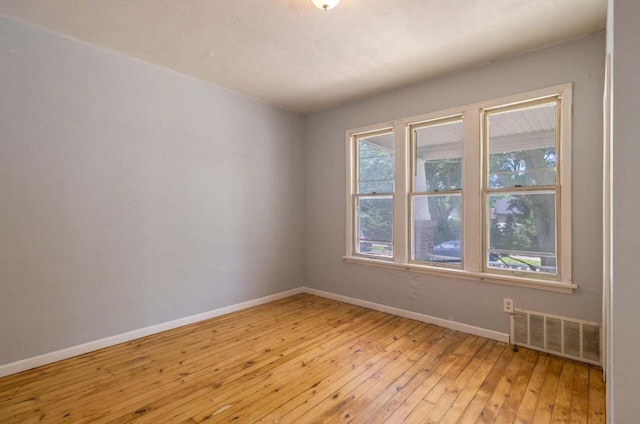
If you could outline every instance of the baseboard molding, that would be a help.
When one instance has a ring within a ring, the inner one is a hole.
[[[302,289],[306,293],[371,309],[435,325],[495,340],[509,344],[509,334],[495,331],[458,322],[393,307],[363,300],[305,287]]]
[[[266,303],[296,294],[304,292],[304,287],[294,289],[224,307],[202,313],[139,329],[63,349],[3,365],[0,365],[0,377],[6,376],[73,357],[93,351],[133,340],[201,321]]]
[[[472,334],[507,343],[509,342],[509,334],[503,333],[449,320],[350,297],[305,287],[298,288],[228,306],[163,323],[142,328],[75,346],[14,362],[0,366],[0,377],[17,373],[111,346],[212,318],[266,303],[300,293],[306,293],[387,313]]]

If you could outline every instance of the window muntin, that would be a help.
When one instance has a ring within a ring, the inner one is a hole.
[[[410,126],[412,177],[410,199],[411,233],[410,237],[411,249],[411,260],[440,266],[461,267],[463,259],[462,236],[463,121],[461,116],[455,116]]]
[[[559,198],[558,184],[560,99],[555,97],[484,111],[484,117],[487,152],[485,173],[485,230],[485,268],[495,272],[535,273],[542,276],[553,276],[559,274],[558,248]]]
[[[393,259],[393,195],[395,187],[395,150],[394,133],[390,129],[377,132],[355,136],[356,148],[356,192],[354,200],[355,221],[354,250],[356,254],[376,257],[382,259]]]

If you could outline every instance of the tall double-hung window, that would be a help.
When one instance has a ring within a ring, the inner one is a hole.
[[[412,262],[446,266],[460,267],[463,263],[462,238],[463,148],[463,124],[462,115],[413,125],[410,125],[411,161],[411,191],[410,195],[411,253]]]
[[[551,98],[519,105],[487,110],[484,115],[485,121],[486,161],[484,202],[485,206],[486,267],[495,270],[515,270],[555,276],[558,272],[558,231],[557,212],[559,204],[559,181],[558,174],[560,137],[558,131],[560,98],[555,96]]]
[[[356,253],[376,258],[393,258],[393,208],[395,177],[394,135],[392,131],[384,130],[367,134],[355,135],[354,140],[355,155],[357,166],[355,170],[355,193],[353,197],[355,213],[355,229],[354,236]]]
[[[347,261],[497,283],[519,285],[566,292],[574,289],[571,278],[571,84],[546,89],[347,131]]]

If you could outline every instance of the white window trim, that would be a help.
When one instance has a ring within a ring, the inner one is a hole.
[[[346,131],[346,254],[343,259],[348,262],[461,279],[532,288],[571,294],[577,287],[572,280],[571,174],[572,114],[572,84],[568,83],[492,100],[353,129]],[[551,96],[559,96],[561,123],[559,130],[560,136],[558,202],[560,212],[557,218],[559,230],[557,234],[559,247],[558,256],[559,274],[548,277],[515,272],[494,272],[483,268],[484,236],[483,185],[483,161],[482,110],[524,103]],[[411,159],[409,141],[409,126],[418,123],[440,119],[461,114],[464,123],[463,130],[463,269],[410,262],[409,211],[409,199]],[[393,258],[381,259],[355,254],[354,235],[355,151],[355,135],[393,129],[395,153],[395,181],[393,239]]]

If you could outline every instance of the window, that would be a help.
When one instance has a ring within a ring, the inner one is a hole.
[[[460,266],[462,262],[462,209],[462,178],[463,174],[462,141],[463,133],[462,116],[413,125],[409,128],[411,140],[412,161],[411,210],[411,257],[414,261],[446,266]]]
[[[353,199],[355,215],[355,253],[362,255],[383,258],[393,258],[393,197],[395,182],[394,133],[384,130],[376,133],[358,135],[355,137],[356,161],[356,192]]]
[[[571,84],[546,89],[354,130],[347,132],[347,252],[345,258],[349,261],[468,279],[570,292],[576,287],[571,280]]]
[[[487,209],[485,216],[487,267],[499,270],[516,270],[557,275],[557,239],[556,210],[559,178],[557,178],[559,137],[557,131],[559,98],[485,111],[485,138],[487,145],[485,202]]]

